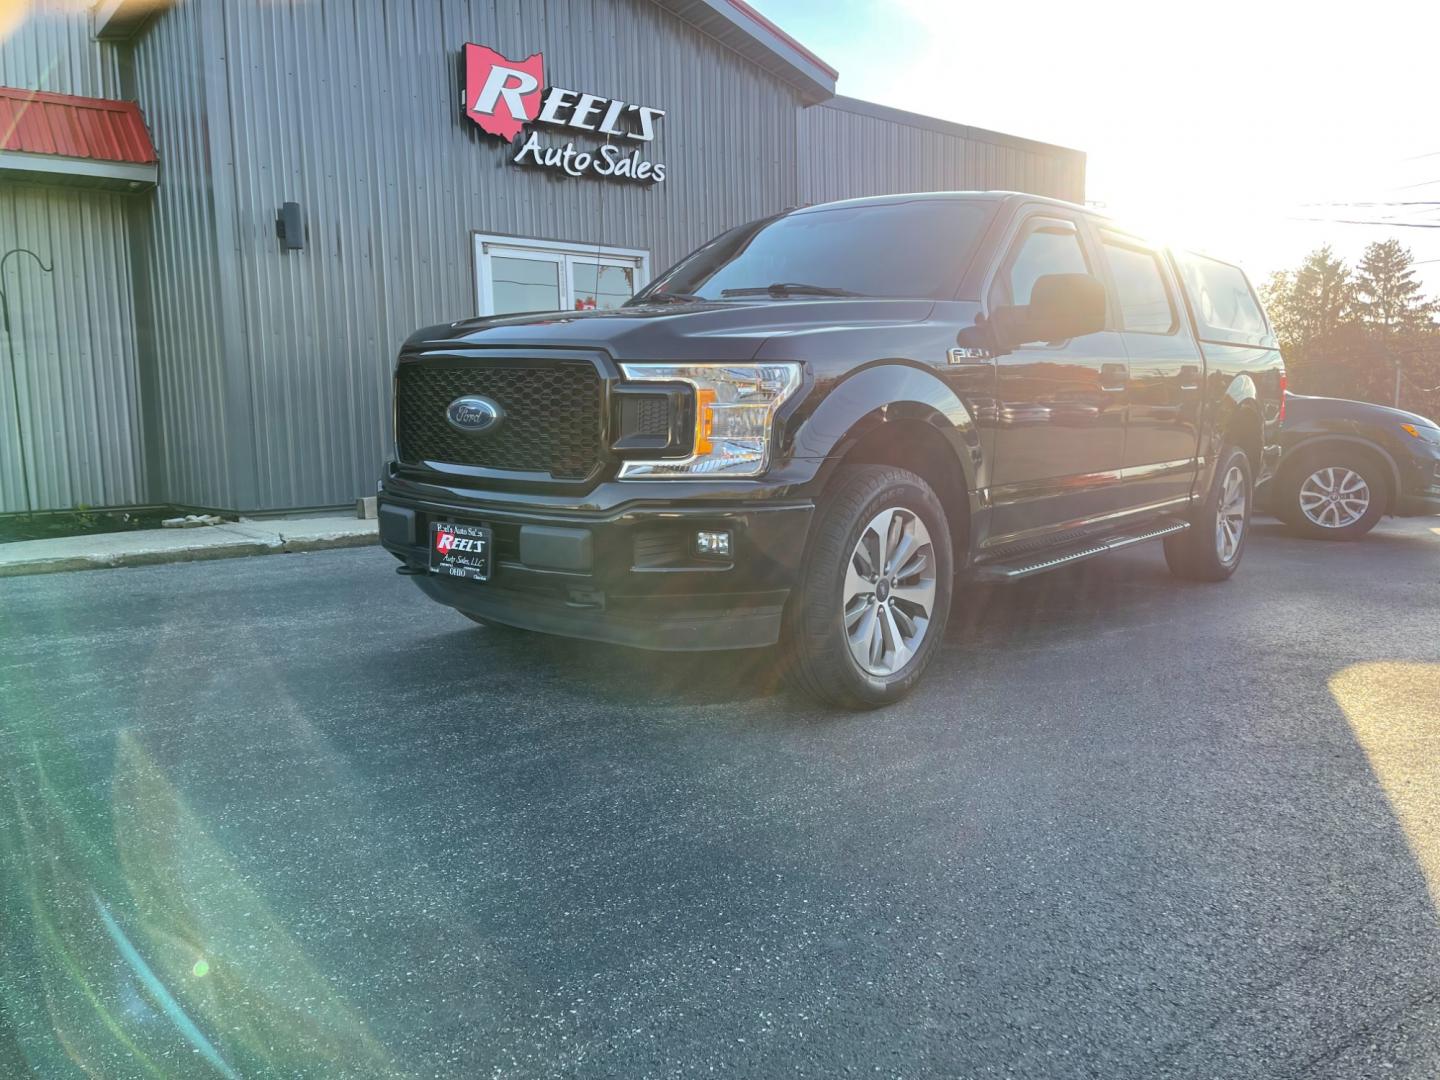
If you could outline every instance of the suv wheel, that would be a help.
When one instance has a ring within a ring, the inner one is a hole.
[[[1276,510],[1295,533],[1314,538],[1344,540],[1358,539],[1373,528],[1385,511],[1387,490],[1384,474],[1379,464],[1362,454],[1337,447],[1329,450],[1319,449],[1310,452],[1293,468],[1277,479]]]
[[[952,556],[948,521],[936,495],[920,476],[892,466],[842,466],[819,509],[801,583],[788,606],[784,642],[792,673],[798,686],[818,699],[845,708],[870,709],[897,701],[912,689],[938,649],[948,617],[952,588]]]
[[[1175,576],[1199,581],[1216,582],[1228,579],[1240,563],[1248,533],[1253,501],[1253,478],[1248,457],[1239,447],[1230,446],[1222,451],[1210,492],[1192,515],[1190,529],[1166,537],[1164,547],[1167,564]]]

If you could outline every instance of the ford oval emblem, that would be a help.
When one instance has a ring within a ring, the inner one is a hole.
[[[455,429],[468,434],[483,434],[497,427],[504,418],[504,411],[499,403],[488,397],[481,395],[466,395],[452,401],[446,411],[447,422]]]

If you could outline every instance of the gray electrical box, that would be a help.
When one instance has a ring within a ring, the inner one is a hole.
[[[304,227],[300,204],[296,202],[285,202],[277,213],[276,224],[276,231],[283,249],[288,250],[303,249],[305,240]]]

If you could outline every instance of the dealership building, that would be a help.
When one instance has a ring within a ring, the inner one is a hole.
[[[1073,150],[835,96],[836,71],[741,0],[185,0],[172,6],[103,0],[89,10],[37,8],[0,42],[0,280],[8,316],[0,381],[0,511],[161,504],[246,512],[335,506],[372,492],[390,443],[393,354],[413,328],[483,313],[615,306],[685,253],[727,228],[795,205],[908,190],[1005,189],[1083,200],[1085,156]]]

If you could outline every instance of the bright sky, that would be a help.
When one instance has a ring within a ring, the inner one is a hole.
[[[964,3],[959,0],[752,0],[765,14],[840,71],[840,94],[1084,150],[1088,156],[1087,199],[1156,239],[1192,246],[1240,261],[1258,280],[1327,241],[1352,263],[1369,241],[1395,236],[1413,250],[1430,293],[1440,296],[1440,4],[1433,0],[1293,3],[1276,0],[1208,0],[1203,4],[1163,4],[1150,0],[1038,0],[1025,4]],[[1435,228],[1341,224],[1340,218],[1427,223]]]

